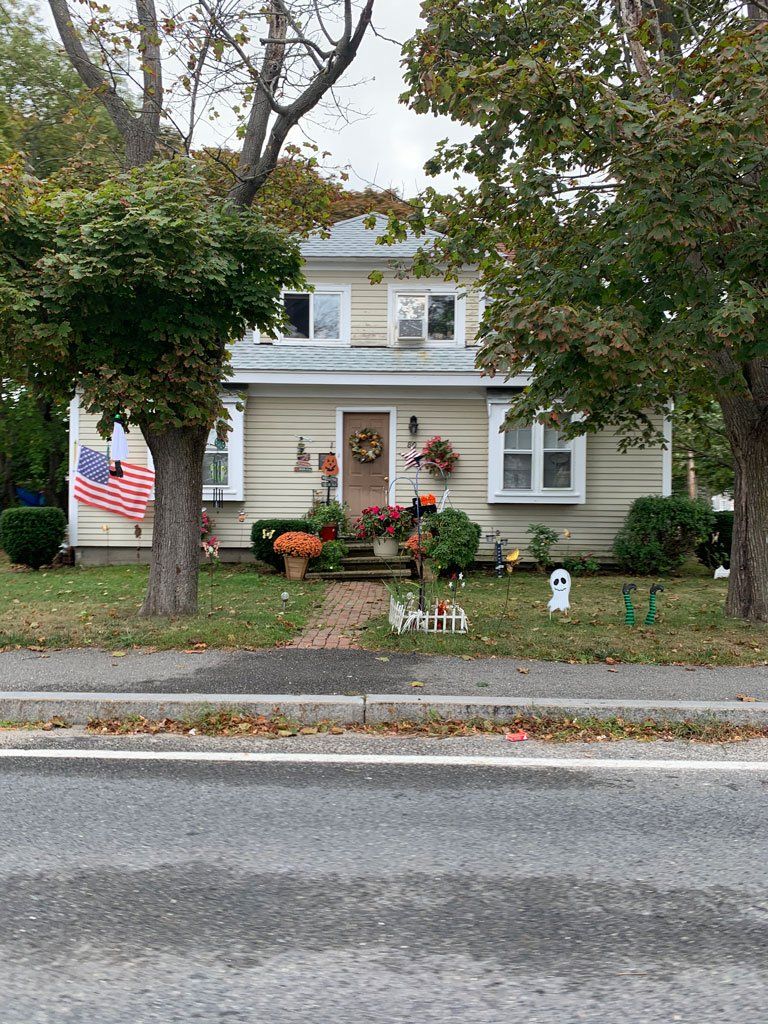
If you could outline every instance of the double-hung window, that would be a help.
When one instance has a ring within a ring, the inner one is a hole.
[[[566,440],[556,427],[517,421],[505,424],[509,404],[502,400],[488,402],[489,418],[489,449],[488,500],[492,503],[558,503],[581,504],[585,501],[586,440],[584,436]]]
[[[214,428],[210,431],[203,461],[203,499],[210,501],[218,494],[225,501],[242,500],[244,492],[243,486],[244,468],[244,411],[237,409],[237,398],[227,396],[223,400],[230,418],[227,422],[228,430]]]
[[[341,287],[319,286],[310,292],[284,292],[283,300],[287,323],[282,340],[295,343],[340,344],[347,343],[349,339],[348,289]]]
[[[393,327],[395,345],[403,346],[414,345],[452,345],[464,343],[464,299],[455,291],[443,289],[394,288],[391,293],[391,320]]]

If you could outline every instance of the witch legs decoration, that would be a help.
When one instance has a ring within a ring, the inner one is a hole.
[[[635,626],[635,613],[631,598],[631,591],[637,591],[637,586],[633,583],[625,583],[622,588],[622,592],[625,608],[624,624],[628,626]]]
[[[665,590],[663,586],[659,584],[654,584],[650,589],[649,607],[647,615],[643,623],[648,626],[654,625],[657,611],[657,603],[656,594]]]

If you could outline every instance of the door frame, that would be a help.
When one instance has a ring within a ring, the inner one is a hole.
[[[397,407],[371,406],[355,406],[336,407],[336,452],[339,469],[339,481],[336,495],[336,499],[340,502],[344,502],[343,487],[344,466],[346,455],[346,441],[343,422],[345,413],[389,413],[389,435],[388,444],[389,460],[388,475],[389,481],[387,503],[391,501],[392,487],[396,474]]]

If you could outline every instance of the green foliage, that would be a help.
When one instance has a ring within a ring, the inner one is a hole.
[[[531,554],[538,568],[544,570],[549,569],[553,564],[551,553],[551,548],[558,540],[558,532],[542,523],[531,523],[525,532],[532,538],[528,546]]]
[[[430,173],[467,173],[475,180],[444,195],[428,188],[411,223],[443,230],[415,262],[422,276],[476,265],[487,302],[479,364],[498,375],[532,370],[530,384],[513,398],[513,417],[531,421],[543,408],[584,416],[571,422],[572,433],[616,427],[628,442],[659,440],[659,418],[678,393],[705,402],[729,392],[748,398],[745,408],[757,416],[768,373],[768,165],[764,158],[768,143],[768,31],[747,19],[747,5],[724,0],[709,4],[624,5],[608,0],[524,0],[515,6],[490,0],[425,0],[422,12],[425,25],[404,47],[408,100],[415,111],[448,116],[473,130],[463,142],[441,143],[427,166]],[[637,11],[643,7],[639,26],[623,21]],[[393,219],[389,237],[397,238],[403,226]]]
[[[714,512],[714,523],[706,539],[696,547],[696,555],[700,562],[712,571],[719,566],[730,567],[732,538],[734,521],[734,513],[730,511]]]
[[[28,566],[35,569],[50,563],[57,553],[64,539],[66,528],[66,521],[63,511],[57,508],[39,507],[41,508],[18,508],[6,509],[0,516],[0,530],[3,546],[11,562]]]
[[[93,183],[118,170],[120,145],[117,134],[101,103],[84,86],[62,50],[52,42],[38,20],[35,8],[24,3],[10,2],[0,7],[0,161],[6,160],[15,152],[22,152],[29,170],[41,179],[55,175],[59,181]]]
[[[426,516],[423,529],[430,533],[431,537],[425,541],[425,553],[440,573],[447,574],[466,571],[472,564],[477,553],[481,532],[480,526],[470,520],[466,513],[457,509],[447,508],[441,512]]]
[[[327,525],[336,525],[341,532],[346,528],[347,522],[347,510],[345,506],[337,501],[332,501],[327,504],[317,506],[307,517],[311,522],[316,530]]]
[[[564,558],[562,561],[563,568],[567,570],[572,576],[589,576],[594,575],[600,571],[601,567],[600,563],[592,553],[582,553]]]
[[[337,540],[331,540],[323,543],[322,551],[319,557],[312,562],[312,571],[338,571],[342,566],[342,559],[346,557],[349,551],[348,547],[343,541]]]
[[[663,497],[647,496],[636,499],[631,506],[624,524],[617,535],[614,544],[614,553],[621,568],[636,575],[653,575],[664,574],[679,568],[698,543],[704,539],[712,528],[714,514],[705,503],[678,496]]]
[[[300,532],[313,534],[315,531],[312,522],[308,519],[297,519],[269,518],[255,521],[252,526],[251,533],[252,550],[255,558],[280,570],[283,565],[283,557],[274,552],[273,546],[276,539],[286,533],[291,532]]]
[[[726,492],[732,493],[734,489],[734,461],[726,433],[721,410],[714,401],[702,404],[698,401],[690,403],[684,399],[676,402],[673,420],[673,491],[687,494],[687,473],[689,452],[693,455],[697,486],[704,492],[710,495]]]
[[[19,380],[32,379],[43,393],[58,400],[70,396],[78,384],[87,410],[102,413],[102,429],[108,429],[114,411],[128,411],[132,422],[157,432],[182,427],[207,427],[224,412],[218,392],[226,367],[228,346],[254,324],[268,334],[281,322],[280,288],[298,286],[302,280],[298,244],[265,224],[257,212],[234,208],[212,197],[190,161],[154,163],[106,182],[93,191],[59,192],[24,179],[18,167],[0,173],[0,357]]]

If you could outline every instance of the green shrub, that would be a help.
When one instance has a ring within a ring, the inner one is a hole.
[[[66,530],[66,517],[61,509],[50,507],[22,507],[6,509],[0,517],[0,533],[3,539],[3,546],[11,562],[28,566],[37,569],[52,562],[63,542]]]
[[[338,571],[341,567],[342,559],[348,554],[349,549],[345,543],[339,540],[331,540],[323,543],[322,551],[320,556],[312,562],[312,571],[321,571],[325,572]]]
[[[474,561],[479,544],[481,531],[480,526],[470,520],[466,513],[457,509],[447,508],[442,512],[429,515],[424,521],[423,530],[431,532],[432,537],[425,543],[425,553],[434,563],[437,570],[444,574],[466,571]]]
[[[334,525],[338,527],[339,532],[343,532],[347,527],[347,507],[336,501],[332,501],[327,504],[323,504],[318,506],[308,514],[307,518],[312,522],[316,530],[327,525]]]
[[[548,569],[552,567],[551,548],[557,541],[559,536],[557,532],[544,524],[538,523],[533,523],[528,526],[526,533],[532,538],[529,544],[529,550],[539,569]]]
[[[271,518],[254,521],[251,532],[252,551],[256,559],[271,565],[278,569],[282,569],[283,563],[282,555],[277,555],[274,551],[273,546],[276,539],[287,532],[303,532],[312,534],[316,532],[311,522],[306,519]]]
[[[582,553],[567,557],[562,560],[562,566],[566,570],[573,576],[584,575],[594,575],[599,572],[601,567],[600,563],[592,553]]]
[[[636,575],[662,575],[680,567],[698,543],[708,536],[713,524],[715,514],[705,503],[680,496],[649,496],[636,499],[631,506],[624,524],[615,538],[614,553],[621,568]]]
[[[726,568],[730,568],[730,560],[733,530],[734,516],[733,511],[722,511],[714,513],[714,524],[707,538],[696,547],[696,554],[700,562],[708,568],[713,570],[721,565]]]

